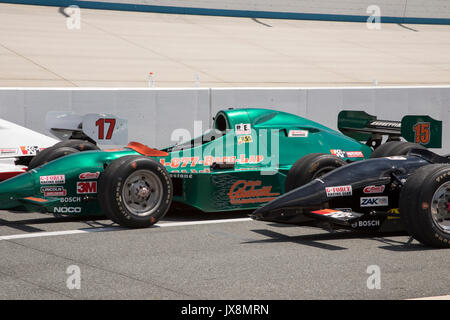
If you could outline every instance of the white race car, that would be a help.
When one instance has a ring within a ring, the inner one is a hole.
[[[29,161],[41,150],[53,145],[59,141],[59,140],[47,136],[8,121],[0,119],[0,182],[22,173],[26,171]]]
[[[79,150],[98,149],[98,145],[115,146],[120,146],[128,144],[128,133],[127,120],[118,118],[110,114],[97,114],[93,113],[84,115],[78,115],[71,112],[65,112],[53,111],[46,114],[46,129],[58,139],[53,138],[26,128],[8,121],[0,119],[0,182],[27,171],[29,163],[33,169],[37,164],[42,164],[54,159],[51,158],[43,159],[31,162],[36,155],[42,150],[53,146],[57,143],[61,146],[72,147]]]

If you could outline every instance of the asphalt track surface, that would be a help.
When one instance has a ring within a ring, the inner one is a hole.
[[[133,230],[120,228],[109,221],[77,218],[56,218],[50,215],[0,211],[0,299],[246,299],[404,299],[450,295],[450,277],[448,271],[450,251],[427,248],[416,242],[408,243],[409,237],[401,232],[366,236],[349,232],[330,233],[319,229],[276,224],[249,220],[245,214],[207,214],[185,211],[170,213],[153,228]],[[67,273],[69,266],[78,266],[81,275],[80,289],[68,289],[67,282],[71,274]],[[367,269],[374,265],[380,267],[380,288],[369,289],[367,283],[372,273]]]
[[[153,71],[154,87],[224,87],[370,86],[376,83],[380,85],[440,85],[450,83],[450,25],[422,25],[382,24],[380,29],[369,29],[365,23],[219,17],[135,12],[81,9],[79,29],[73,27],[73,13],[65,8],[23,5],[0,4],[0,87],[149,87],[148,74]]]

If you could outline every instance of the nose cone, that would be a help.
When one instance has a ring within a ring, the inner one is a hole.
[[[34,194],[34,183],[33,178],[30,172],[28,172],[17,176],[4,181],[0,183],[0,209],[8,209],[13,208],[20,205],[20,202],[18,202],[18,199]]]
[[[327,201],[325,189],[325,184],[319,180],[315,180],[303,186],[293,190],[279,197],[254,211],[250,216],[256,220],[263,220],[272,221],[279,220],[285,216],[287,209],[301,209],[315,207],[319,207],[322,203]]]

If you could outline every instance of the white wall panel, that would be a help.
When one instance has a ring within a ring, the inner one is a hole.
[[[185,129],[194,135],[194,121],[201,121],[204,130],[210,127],[212,117],[221,109],[232,107],[269,108],[297,114],[336,129],[338,112],[343,109],[362,110],[386,120],[400,120],[405,114],[427,114],[443,122],[444,146],[445,152],[450,152],[450,87],[371,87],[339,88],[236,88],[160,89],[79,89],[75,88],[47,89],[24,88],[20,89],[0,88],[0,117],[6,120],[12,121],[42,133],[46,133],[44,120],[47,111],[73,111],[79,114],[96,112],[111,113],[129,120],[129,140],[140,141],[154,147],[163,147],[171,144],[170,137],[173,131],[180,128]]]

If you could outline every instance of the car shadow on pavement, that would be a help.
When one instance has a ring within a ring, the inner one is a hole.
[[[258,230],[251,230],[251,231],[267,237],[267,239],[244,242],[244,244],[261,243],[290,242],[322,249],[331,250],[346,250],[347,248],[340,246],[322,243],[318,241],[353,239],[367,239],[381,242],[387,245],[378,248],[394,251],[410,251],[431,250],[435,249],[424,246],[421,244],[395,240],[387,239],[389,237],[404,236],[408,233],[401,231],[378,233],[368,233],[348,231],[340,231],[328,233],[321,233],[295,236],[291,236],[265,229],[260,229]]]

